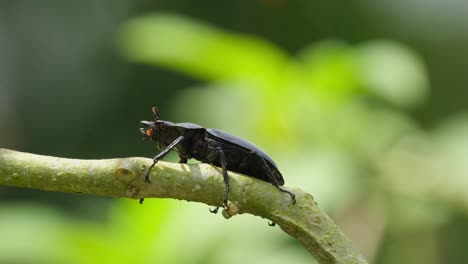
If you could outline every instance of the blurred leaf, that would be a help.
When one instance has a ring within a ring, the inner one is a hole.
[[[63,263],[65,256],[62,238],[62,233],[64,225],[63,220],[57,213],[49,209],[40,206],[36,204],[32,205],[16,205],[12,204],[9,206],[4,206],[0,207],[0,232],[2,239],[0,239],[0,263]]]
[[[437,186],[437,193],[441,193],[441,196],[447,200],[451,206],[455,205],[463,209],[465,213],[468,212],[468,194],[465,187],[468,186],[468,113],[462,113],[451,117],[446,118],[434,131],[431,136],[433,145],[437,152],[437,157],[439,158],[437,170],[439,174],[438,182],[444,183]]]
[[[421,59],[412,50],[401,44],[390,41],[373,41],[364,44],[359,47],[359,58],[361,65],[362,77],[366,86],[370,91],[396,105],[406,107],[410,107],[419,104],[425,100],[428,93],[429,83],[425,67]]]
[[[386,206],[388,217],[388,221],[391,223],[388,228],[390,232],[403,234],[409,232],[424,232],[446,223],[452,218],[452,211],[445,205],[443,201],[436,200],[429,196],[424,197],[424,196],[417,197],[405,195],[401,192],[400,195],[393,195],[386,200]]]
[[[208,24],[179,15],[159,13],[134,18],[123,25],[119,37],[119,43],[122,52],[129,59],[133,61],[165,66],[197,77],[209,80],[225,80],[240,79],[255,83],[261,87],[275,87],[277,78],[281,78],[281,74],[288,62],[287,56],[279,49],[270,43],[253,36],[226,32]]]
[[[147,199],[142,207],[135,200],[121,199],[116,204],[110,216],[110,222],[106,224],[88,223],[75,223],[67,230],[70,234],[67,237],[69,241],[70,253],[74,255],[73,259],[78,263],[128,263],[132,262],[147,263],[154,248],[159,242],[158,260],[164,260],[176,253],[168,250],[163,241],[158,240],[158,236],[163,228],[167,228],[168,224],[165,222],[171,218],[170,204],[174,202],[169,200],[161,199]]]
[[[293,186],[298,186],[302,189],[312,194],[322,209],[328,212],[335,212],[337,209],[345,207],[354,201],[359,196],[363,189],[363,177],[362,173],[353,161],[351,156],[339,149],[328,146],[316,146],[312,149],[304,150],[300,153],[296,152],[279,155],[278,164],[285,164],[281,168],[288,185]]]
[[[341,102],[349,96],[362,90],[358,68],[358,61],[353,48],[341,42],[329,40],[330,41],[322,41],[314,45],[309,46],[299,53],[299,59],[302,63],[304,70],[305,77],[308,87],[314,91],[323,100],[337,102]]]
[[[468,113],[461,113],[451,117],[447,117],[437,128],[434,132],[435,143],[436,142],[440,148],[440,149],[444,151],[446,155],[450,155],[451,159],[456,159],[460,162],[464,163],[468,172]]]

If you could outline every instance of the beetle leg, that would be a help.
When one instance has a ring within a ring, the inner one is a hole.
[[[179,163],[187,164],[188,159],[186,158],[180,157]]]
[[[212,152],[214,154],[212,157],[214,160],[218,155],[220,160],[221,166],[223,173],[223,178],[225,185],[225,195],[223,201],[223,207],[224,209],[228,209],[228,203],[227,205],[228,200],[228,196],[230,189],[228,172],[227,171],[227,163],[224,151],[219,147],[215,147],[217,148],[212,148],[216,151]],[[211,213],[217,214],[216,213],[218,212],[219,208],[217,207],[213,209],[209,209]]]
[[[259,157],[261,161],[263,167],[267,173],[268,176],[271,183],[278,189],[282,192],[284,193],[288,193],[293,201],[293,204],[292,202],[293,206],[296,202],[295,194],[287,190],[280,186],[276,178],[273,174],[273,173],[263,157]]]
[[[228,203],[227,205],[228,200],[228,196],[230,189],[228,172],[227,171],[227,163],[224,151],[220,148],[217,148],[219,154],[221,166],[222,166],[224,183],[225,183],[225,194],[223,202],[223,205],[224,209],[228,209]]]
[[[150,183],[149,174],[151,170],[156,164],[156,163],[167,155],[177,144],[181,142],[181,141],[184,137],[182,136],[180,136],[175,140],[163,150],[156,156],[153,158],[153,162],[150,166],[145,174],[145,182],[146,182]]]

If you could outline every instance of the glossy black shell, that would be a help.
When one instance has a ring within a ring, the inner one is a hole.
[[[187,129],[194,132],[202,130],[206,138],[214,139],[217,141],[236,148],[238,154],[242,153],[247,156],[250,155],[261,157],[266,161],[270,168],[279,185],[284,185],[284,180],[276,164],[273,159],[257,146],[246,140],[215,128],[205,128],[196,124],[190,123],[172,123],[171,126],[185,130]],[[260,163],[259,159],[249,159],[247,162],[247,166],[241,167],[236,163],[232,164],[229,157],[230,153],[227,153],[228,165],[229,170],[242,173],[271,183],[271,181]],[[211,161],[216,166],[220,167],[221,165],[219,160]],[[198,157],[199,161],[206,162],[205,157]],[[166,120],[161,122],[167,122]]]
[[[280,186],[284,185],[284,180],[276,164],[271,157],[258,147],[251,142],[218,129],[212,128],[207,129],[196,124],[190,123],[173,123],[169,121],[158,120],[156,121],[140,121],[144,126],[153,129],[140,128],[142,134],[151,138],[158,143],[159,148],[164,149],[174,142],[178,137],[183,136],[184,140],[173,149],[178,153],[181,160],[187,162],[187,159],[193,158],[202,162],[212,164],[218,167],[222,167],[222,161],[218,151],[223,150],[226,169],[253,177],[271,183],[276,186]],[[151,131],[151,135],[148,135],[148,131]]]
[[[275,169],[279,170],[275,162],[263,151],[257,146],[250,142],[246,140],[228,133],[224,131],[218,129],[212,128],[206,129],[208,133],[209,133],[219,138],[242,147],[250,151],[254,151],[272,165],[273,165]]]
[[[275,162],[263,151],[258,147],[252,143],[246,140],[223,131],[214,128],[206,129],[207,133],[221,140],[226,142],[231,145],[234,145],[243,149],[246,153],[250,153],[254,152],[258,156],[262,157],[266,161],[270,168],[279,185],[284,185],[284,180]],[[270,182],[269,178],[267,174],[263,169],[259,169],[262,165],[257,163],[247,167],[247,169],[242,169],[238,170],[235,168],[230,168],[231,170],[247,174],[260,179]]]
[[[183,128],[188,129],[205,129],[205,128],[196,124],[190,123],[175,123],[174,126]]]
[[[275,169],[279,170],[275,162],[262,150],[259,147],[248,141],[239,137],[233,135],[221,130],[213,128],[209,128],[207,129],[199,125],[191,123],[175,123],[174,126],[183,128],[188,129],[205,129],[209,133],[214,136],[223,140],[237,145],[249,151],[254,151],[272,165],[273,165]]]

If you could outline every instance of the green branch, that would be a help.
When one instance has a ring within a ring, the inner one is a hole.
[[[222,206],[224,187],[221,169],[205,164],[190,165],[160,162],[152,170],[150,184],[144,182],[143,175],[151,160],[146,158],[133,158],[94,160],[76,160],[31,154],[4,149],[0,149],[0,185],[24,187],[45,190],[114,197],[125,197],[135,199],[146,197],[172,198],[203,203],[214,206]],[[296,188],[293,190],[297,197],[297,204],[292,206],[290,195],[279,192],[273,185],[263,181],[230,172],[231,191],[229,196],[230,208],[223,211],[223,215],[228,218],[237,214],[248,213],[269,219],[277,224],[287,233],[301,242],[320,263],[366,263],[363,257],[352,246],[350,242],[327,215],[319,208],[312,196]]]

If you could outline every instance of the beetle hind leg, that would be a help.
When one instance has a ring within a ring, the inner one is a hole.
[[[275,185],[275,187],[279,189],[281,192],[286,193],[290,195],[293,202],[292,201],[293,206],[296,202],[296,198],[295,194],[289,191],[278,185]]]
[[[281,186],[279,185],[278,181],[271,170],[271,169],[266,162],[261,156],[260,158],[261,162],[264,169],[271,183],[279,190],[284,193],[290,194],[292,201],[293,206],[296,202],[296,198],[295,194],[285,189]]]

